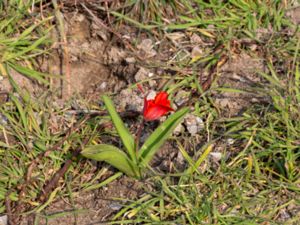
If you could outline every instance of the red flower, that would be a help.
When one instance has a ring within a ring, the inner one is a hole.
[[[156,120],[160,118],[162,116],[166,114],[170,111],[175,111],[171,108],[170,103],[170,102],[168,99],[168,94],[165,92],[159,92],[155,97],[155,99],[150,100],[144,99],[144,104],[143,115],[145,120],[147,121]]]

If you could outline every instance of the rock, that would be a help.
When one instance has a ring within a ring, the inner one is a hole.
[[[150,80],[148,83],[151,88],[153,88],[157,86],[157,82],[154,80]]]
[[[116,202],[114,202],[110,204],[109,207],[113,210],[117,211],[121,209],[123,206],[120,204]]]
[[[172,41],[174,42],[175,41],[179,41],[185,37],[185,34],[181,32],[174,32],[172,33],[167,33],[166,36],[168,38]]]
[[[156,95],[156,91],[152,90],[151,89],[146,97],[147,101],[148,100],[154,99]]]
[[[176,95],[174,101],[178,106],[180,106],[186,103],[189,99],[190,92],[185,91],[183,90],[179,90]]]
[[[193,136],[197,134],[199,132],[204,129],[204,124],[203,120],[199,117],[196,116],[192,114],[189,114],[185,117],[184,122],[185,124],[189,133]]]
[[[201,57],[202,55],[203,57],[203,51],[199,46],[195,46],[192,50],[191,54],[191,58],[193,59],[197,59]]]
[[[146,58],[150,58],[156,55],[157,53],[153,48],[153,44],[151,39],[145,39],[136,47],[140,50],[139,53],[142,56],[140,57]]]
[[[203,42],[200,36],[194,33],[193,34],[190,39],[191,43],[194,44],[203,44]]]
[[[235,140],[232,138],[228,138],[227,140],[227,144],[230,145],[234,144]]]
[[[141,67],[135,75],[135,81],[137,82],[145,80],[148,78],[149,71],[146,69],[142,67]]]
[[[179,135],[180,134],[184,131],[184,127],[183,127],[182,123],[181,123],[177,125],[173,132],[174,135]]]
[[[134,64],[136,61],[137,60],[133,57],[128,57],[124,59],[126,60],[125,61],[129,64]]]
[[[120,64],[122,60],[126,58],[126,52],[123,50],[122,50],[119,48],[113,46],[108,52],[106,56],[106,62],[104,63],[111,64]]]
[[[220,161],[222,157],[222,153],[220,152],[211,152],[210,155],[213,161],[217,162]]]
[[[8,224],[8,220],[7,215],[2,215],[4,216],[0,216],[0,225],[7,225]]]
[[[119,104],[120,107],[124,110],[129,110],[142,111],[144,102],[142,96],[141,96],[137,93],[136,93],[131,89],[125,89],[121,91],[118,98]]]

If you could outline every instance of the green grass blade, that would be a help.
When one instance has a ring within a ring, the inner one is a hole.
[[[43,77],[47,74],[44,74],[40,72],[33,70],[30,69],[19,65],[18,64],[8,63],[9,66],[18,72],[32,79],[34,79],[46,85],[47,85],[50,83]]]
[[[27,116],[20,101],[19,102],[18,98],[13,95],[10,95],[11,100],[13,101],[15,105],[18,110],[21,120],[21,121],[26,132],[28,132],[29,128],[28,127],[28,123]]]
[[[172,115],[162,124],[152,133],[143,145],[140,150],[138,154],[138,158],[142,164],[143,167],[147,166],[150,161],[159,148],[168,137],[171,133],[182,120],[186,114],[189,110],[187,107],[178,111]]]
[[[135,162],[136,162],[135,143],[133,136],[131,135],[129,131],[124,124],[116,110],[113,104],[113,103],[109,97],[104,95],[103,98],[103,100],[108,111],[110,115],[114,125],[124,145],[128,152],[131,159]]]
[[[111,165],[112,166],[123,172],[129,176],[134,177],[139,177],[139,172],[137,168],[132,161],[128,158],[126,154],[118,148],[114,146],[105,144],[100,144],[96,145],[90,146],[84,149],[81,153],[84,157],[95,160],[100,161],[104,161]]]

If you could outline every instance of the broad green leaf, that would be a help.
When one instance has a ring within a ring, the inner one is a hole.
[[[105,144],[100,144],[96,145],[90,146],[84,149],[81,153],[84,157],[95,160],[100,161],[104,161],[114,167],[123,172],[129,176],[134,177],[140,177],[138,169],[133,162],[129,159],[125,153],[118,148],[114,146]]]
[[[104,95],[103,98],[103,100],[108,111],[110,115],[116,129],[124,145],[128,152],[131,159],[135,162],[137,162],[136,161],[135,140],[126,127],[121,119],[114,106],[110,98],[109,97]]]
[[[182,120],[186,114],[189,110],[187,107],[178,111],[172,115],[153,132],[146,141],[141,148],[138,154],[138,158],[140,163],[141,161],[143,167],[147,166],[150,161],[159,148],[168,137],[171,133]]]

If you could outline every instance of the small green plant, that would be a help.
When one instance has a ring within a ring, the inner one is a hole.
[[[90,146],[84,149],[81,153],[84,157],[100,161],[104,161],[131,177],[140,178],[142,177],[142,171],[146,168],[156,152],[157,152],[159,148],[175,128],[182,120],[188,111],[188,108],[183,108],[174,113],[153,132],[139,149],[138,145],[139,133],[136,138],[136,140],[126,127],[117,112],[110,98],[106,96],[103,96],[103,100],[115,127],[123,143],[126,152],[114,146],[106,144],[99,144]],[[144,120],[142,121],[141,128],[145,120],[153,120],[157,119],[168,112],[172,110],[166,93],[161,92],[156,96],[155,100],[145,100],[144,113]]]

